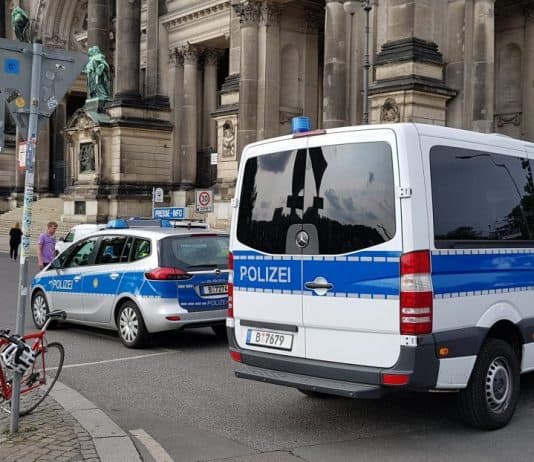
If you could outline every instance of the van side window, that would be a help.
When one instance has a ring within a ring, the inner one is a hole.
[[[435,244],[437,248],[448,248],[461,245],[461,241],[467,241],[473,246],[509,247],[517,244],[517,241],[533,239],[534,225],[534,193],[531,162],[524,158],[446,146],[433,146],[430,151],[430,160]]]

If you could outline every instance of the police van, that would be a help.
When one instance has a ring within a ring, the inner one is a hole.
[[[519,375],[534,369],[534,144],[495,134],[483,134],[430,125],[403,123],[307,131],[251,144],[244,149],[237,181],[230,240],[229,312],[227,322],[231,358],[238,362],[237,377],[293,387],[310,396],[338,395],[355,398],[375,398],[394,390],[458,392],[460,414],[469,424],[486,430],[506,426],[513,414],[519,397]]]

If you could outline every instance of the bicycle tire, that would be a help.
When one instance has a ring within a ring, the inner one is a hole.
[[[29,374],[25,372],[21,386],[21,391],[19,411],[19,415],[22,416],[29,414],[39,406],[49,394],[56,382],[62,370],[64,359],[64,349],[63,345],[57,342],[53,342],[43,347],[45,351],[44,357],[41,350],[37,353],[35,362]],[[32,389],[25,391],[35,380],[43,380],[44,377],[44,383]]]

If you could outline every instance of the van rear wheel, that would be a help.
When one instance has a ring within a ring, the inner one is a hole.
[[[519,360],[511,345],[502,340],[489,338],[483,345],[477,359],[467,388],[459,392],[459,409],[462,417],[467,424],[480,429],[491,430],[500,428],[508,424],[514,413],[519,397],[520,377]]]

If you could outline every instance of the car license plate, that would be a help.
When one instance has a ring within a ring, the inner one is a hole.
[[[202,295],[226,295],[228,292],[228,288],[227,284],[216,284],[214,285],[207,285],[201,286],[201,291]]]
[[[293,334],[252,329],[247,329],[246,343],[249,345],[254,345],[283,350],[292,350]]]

